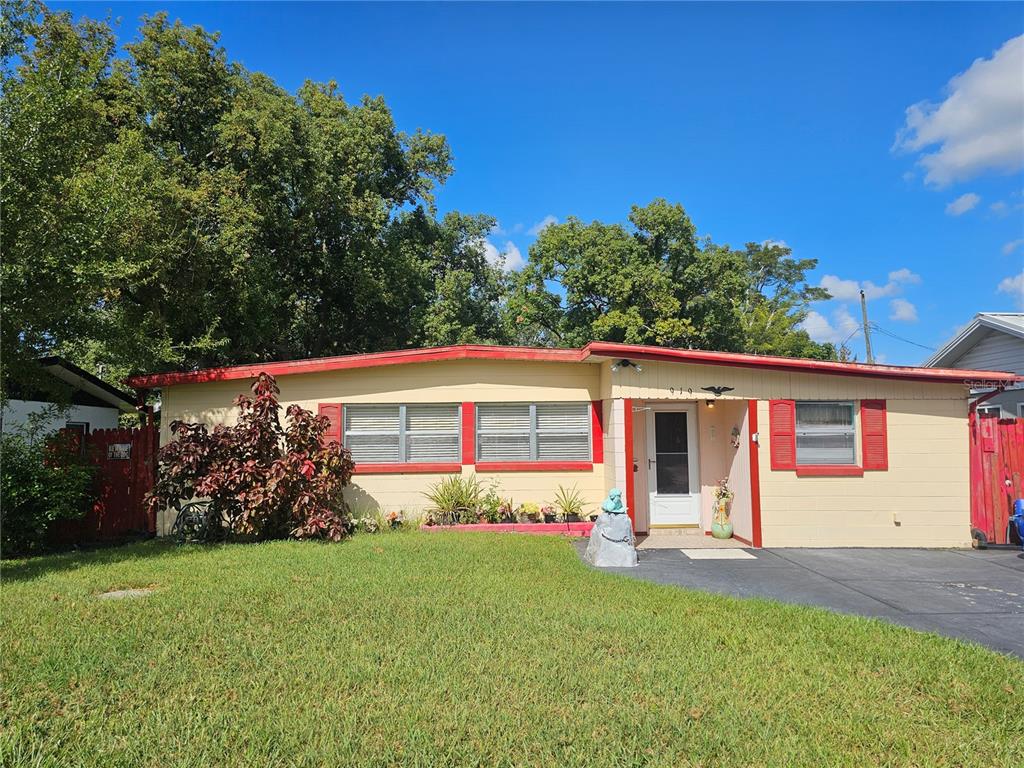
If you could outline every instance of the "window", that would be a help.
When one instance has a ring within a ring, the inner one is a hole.
[[[564,462],[568,461],[581,462],[591,461],[591,403],[558,403],[524,404],[478,404],[476,408],[477,416],[477,435],[476,458],[478,463],[497,462]]]
[[[977,413],[979,417],[984,417],[999,418],[1001,415],[1001,406],[997,405],[987,405],[977,407]]]
[[[856,461],[854,406],[852,402],[796,402],[796,465],[854,465]]]
[[[349,405],[344,407],[344,444],[351,452],[356,463],[380,464],[458,462],[460,458],[460,407],[456,404],[413,404],[409,405]]]
[[[1017,418],[1024,418],[1024,402],[1017,404]]]

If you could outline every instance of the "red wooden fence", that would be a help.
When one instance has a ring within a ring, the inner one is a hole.
[[[1024,497],[1024,419],[1000,419],[992,417],[980,417],[972,411],[969,422],[970,443],[971,519],[973,528],[983,534],[989,543],[1016,543],[1015,532],[1010,542],[1007,537],[1007,524],[1015,499]]]
[[[158,435],[154,425],[133,429],[95,430],[85,437],[85,454],[97,468],[97,482],[98,498],[93,508],[81,520],[67,521],[58,527],[57,536],[62,543],[93,542],[127,537],[138,534],[155,532],[155,526],[143,503],[144,496],[152,488],[155,476],[155,453],[158,446]]]

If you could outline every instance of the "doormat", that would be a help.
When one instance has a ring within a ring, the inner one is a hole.
[[[757,560],[756,556],[742,549],[681,549],[680,551],[689,558],[695,560]]]

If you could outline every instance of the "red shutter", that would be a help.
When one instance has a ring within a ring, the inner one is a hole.
[[[769,421],[771,466],[771,470],[787,470],[796,469],[795,400],[770,400],[769,405]]]
[[[475,465],[475,402],[463,402],[461,406],[461,417],[462,421],[461,434],[462,443],[461,448],[461,463],[464,465]]]
[[[886,400],[861,400],[862,457],[863,470],[888,470]]]
[[[342,443],[342,404],[338,403],[319,403],[319,415],[327,417],[330,423],[328,429],[324,434],[322,440],[323,444],[326,445],[332,442]]]

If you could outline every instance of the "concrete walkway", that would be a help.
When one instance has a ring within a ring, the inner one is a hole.
[[[724,559],[705,559],[714,553],[693,551],[693,559],[678,549],[641,549],[639,568],[606,570],[661,583],[744,597],[764,597],[792,603],[820,606],[843,613],[881,618],[910,627],[977,642],[999,651],[1024,658],[1024,555],[1018,550],[814,549],[744,549],[753,559],[734,559],[737,550],[722,550]]]

